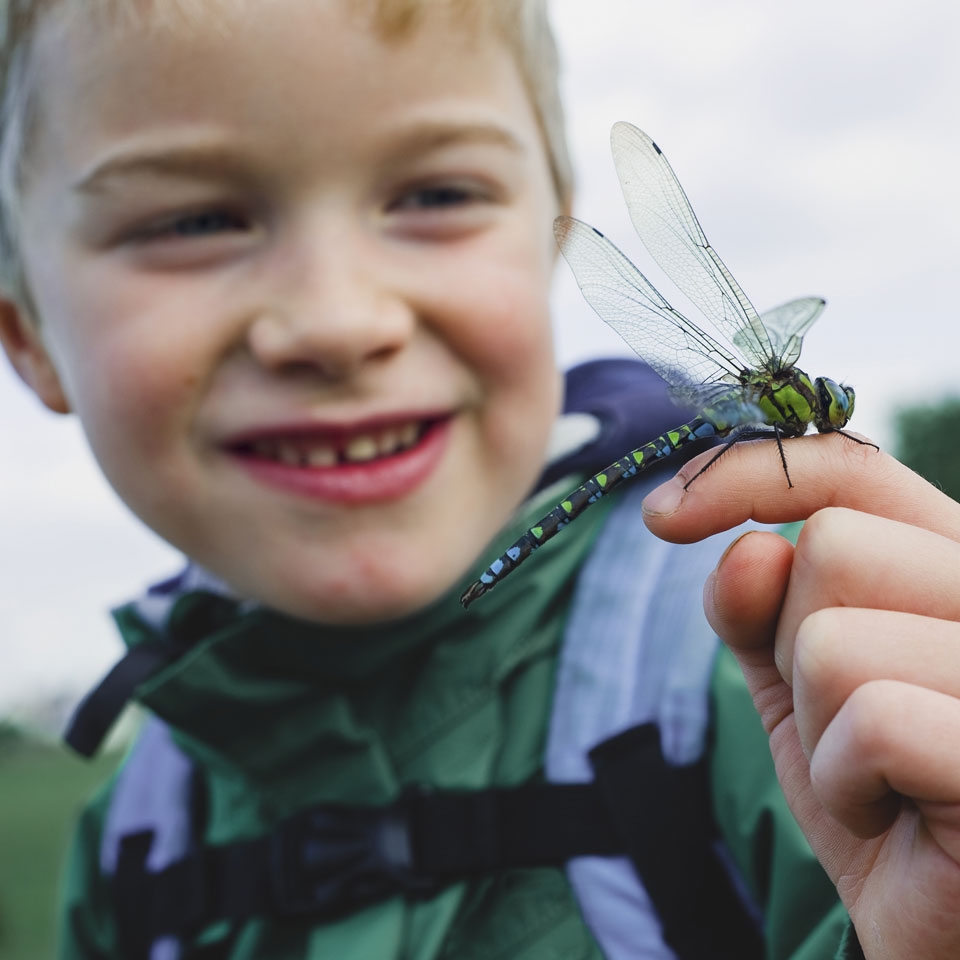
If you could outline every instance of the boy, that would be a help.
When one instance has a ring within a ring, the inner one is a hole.
[[[105,474],[129,507],[192,560],[188,573],[117,614],[132,654],[92,703],[132,693],[155,713],[124,774],[84,815],[67,884],[63,957],[670,957],[684,940],[652,869],[642,887],[576,859],[570,872],[579,900],[558,868],[509,859],[475,875],[387,877],[365,868],[370,809],[381,844],[404,842],[388,807],[411,786],[474,792],[535,782],[598,712],[557,709],[548,742],[551,700],[561,700],[571,620],[583,611],[577,586],[600,549],[610,505],[597,506],[467,618],[455,600],[542,472],[548,437],[562,393],[550,346],[547,289],[554,258],[551,219],[570,204],[551,58],[538,3],[300,0],[137,3],[37,0],[11,12],[3,152],[7,293],[0,322],[3,344],[20,375],[52,410],[77,412]],[[792,492],[773,476],[780,462],[764,444],[732,452],[674,504],[663,487],[648,522],[661,536],[692,541],[751,517],[774,523],[814,516],[797,549],[755,533],[730,548],[707,590],[710,617],[739,654],[767,727],[788,799],[852,916],[867,957],[956,956],[958,866],[947,845],[959,790],[949,765],[958,671],[950,583],[933,574],[957,569],[957,509],[896,465],[828,438],[790,445]],[[773,838],[732,844],[739,874],[763,903],[770,956],[857,956],[856,936],[841,937],[831,896],[772,800],[749,829]],[[770,777],[755,750],[738,759],[751,782],[714,762],[713,785],[725,786],[728,812]],[[714,754],[729,746],[734,683],[715,679]],[[344,866],[323,885],[310,885],[312,856],[326,860],[339,848]],[[286,850],[291,823],[316,840],[321,816],[335,823],[332,836]],[[715,955],[748,956],[746,943],[715,943]],[[816,510],[840,503],[888,517]],[[889,635],[912,637],[913,647],[880,644]],[[516,525],[543,511],[536,497]]]

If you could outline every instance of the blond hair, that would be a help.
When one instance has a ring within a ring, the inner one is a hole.
[[[414,31],[433,10],[444,9],[466,28],[492,28],[509,49],[517,65],[535,112],[549,159],[554,188],[561,207],[569,206],[572,178],[558,84],[558,55],[546,8],[547,0],[349,0],[359,11],[372,13],[376,29],[386,40],[400,40]],[[0,0],[0,284],[27,307],[30,301],[22,273],[19,251],[19,204],[29,146],[36,78],[32,74],[31,46],[39,22],[51,9],[64,5],[67,0]],[[214,0],[81,0],[74,11],[118,18],[189,24],[211,14]]]

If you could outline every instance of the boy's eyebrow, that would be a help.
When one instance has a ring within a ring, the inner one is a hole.
[[[121,151],[107,158],[85,173],[73,185],[73,191],[91,195],[102,192],[112,178],[140,174],[150,174],[210,177],[227,175],[240,176],[249,172],[249,166],[242,161],[235,149],[217,144],[192,144],[167,148]],[[504,126],[487,122],[424,122],[404,131],[398,136],[391,152],[400,154],[415,153],[463,143],[484,143],[503,146],[513,151],[524,152],[524,143]]]
[[[73,190],[80,193],[93,194],[103,192],[112,178],[140,174],[158,174],[213,178],[224,174],[239,176],[247,171],[247,166],[240,161],[235,150],[218,145],[195,144],[154,150],[148,149],[121,151],[107,158],[82,175],[73,185]]]
[[[491,122],[431,122],[427,121],[415,126],[399,138],[400,145],[412,151],[435,149],[462,143],[484,143],[503,146],[521,153],[524,149],[524,143],[505,127]]]

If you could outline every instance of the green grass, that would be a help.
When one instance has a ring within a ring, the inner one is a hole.
[[[0,722],[0,960],[47,960],[54,956],[56,903],[60,870],[72,832],[73,821],[82,804],[109,775],[120,759],[120,753],[109,753],[92,761],[82,761],[61,748],[25,739]]]

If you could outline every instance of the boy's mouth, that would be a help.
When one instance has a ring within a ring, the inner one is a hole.
[[[450,415],[420,418],[414,417],[357,424],[350,428],[306,426],[266,430],[238,439],[228,447],[237,460],[258,482],[293,495],[340,505],[360,505],[402,499],[421,487],[434,473],[442,461],[454,418]]]
[[[295,467],[320,469],[352,464],[363,464],[401,454],[417,446],[423,438],[441,419],[440,418],[410,419],[350,430],[340,429],[295,429],[257,436],[231,445],[231,449],[236,455]]]

